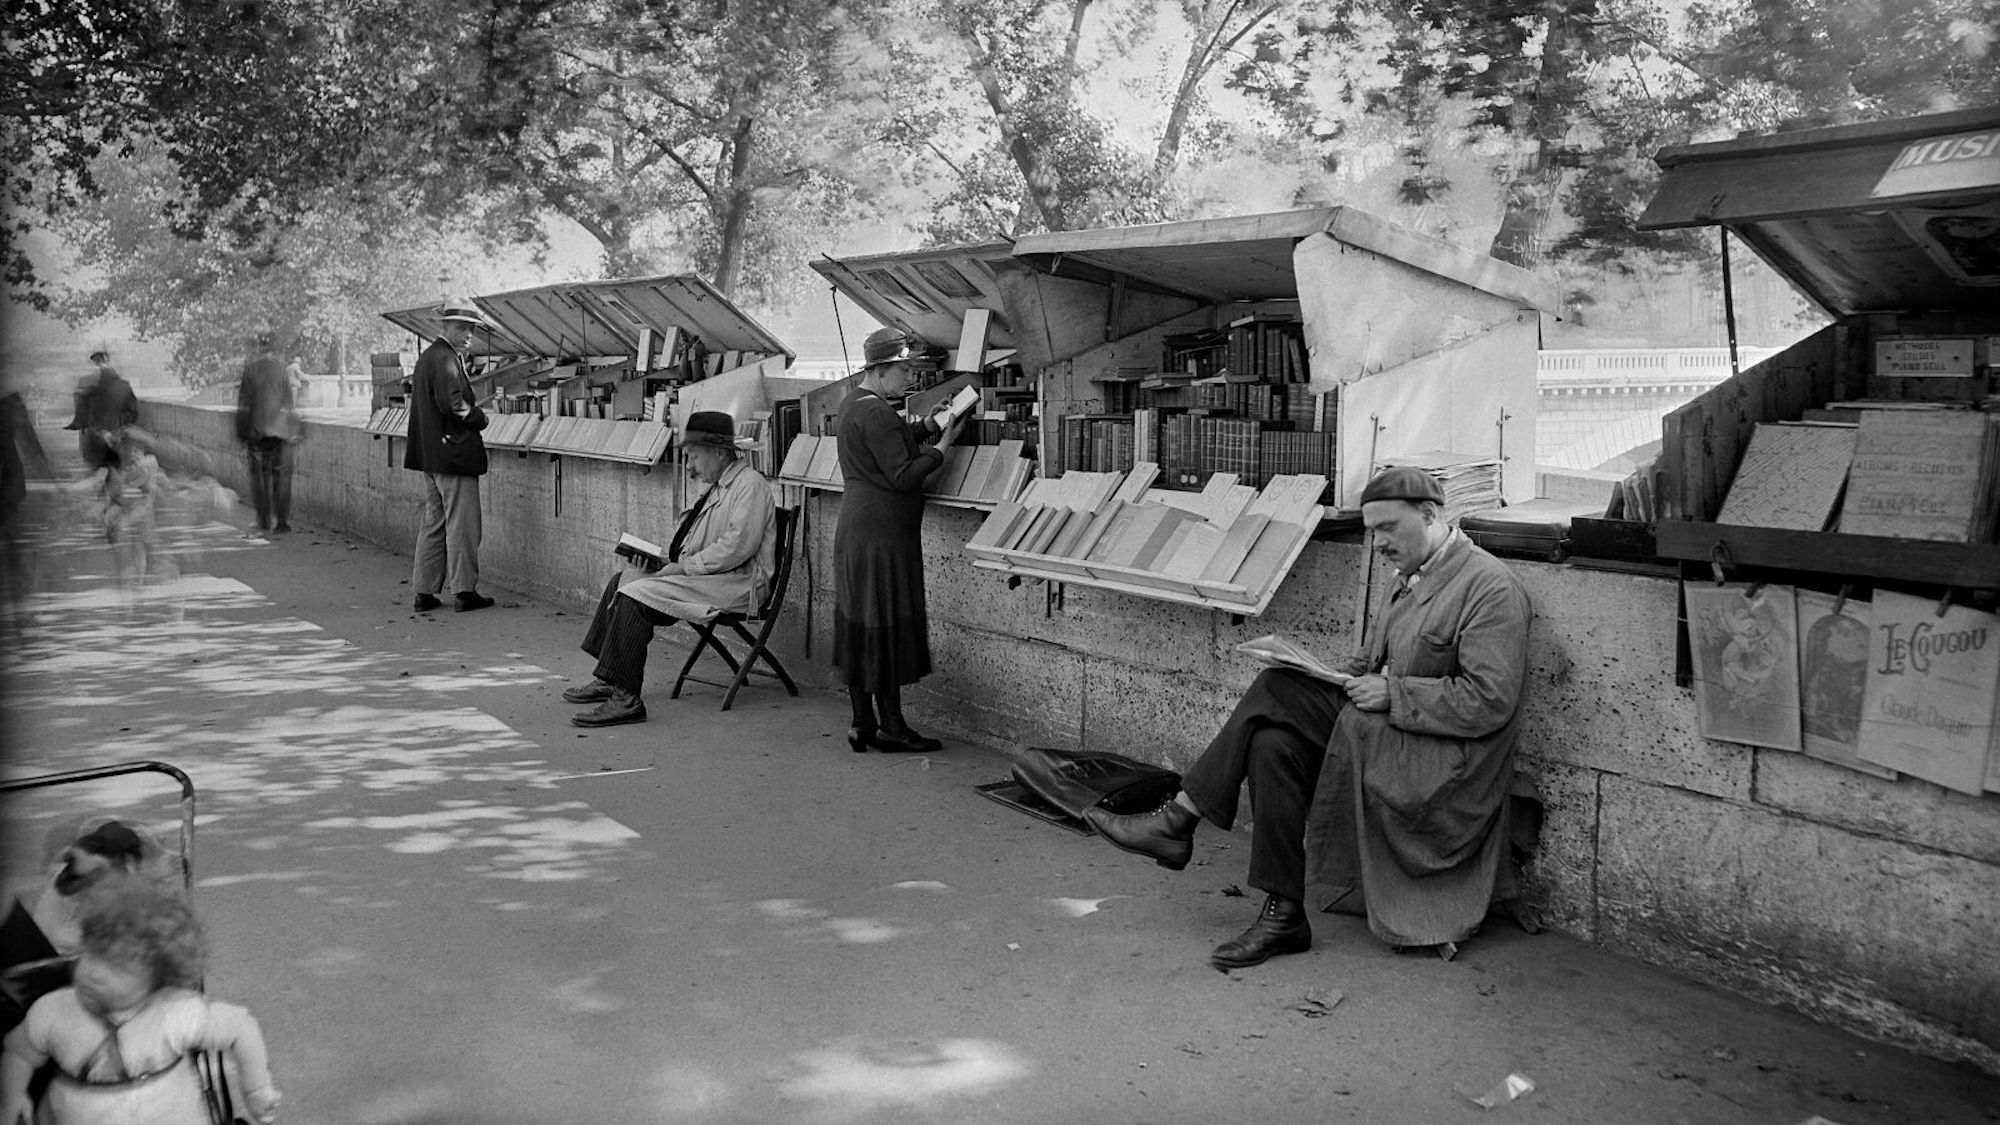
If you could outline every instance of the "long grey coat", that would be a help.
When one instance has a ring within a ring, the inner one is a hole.
[[[1507,843],[1505,813],[1518,737],[1532,611],[1526,593],[1505,565],[1456,531],[1413,590],[1395,595],[1375,628],[1371,650],[1354,666],[1386,674],[1391,705],[1386,713],[1343,708],[1336,722],[1308,821],[1309,882],[1355,891],[1340,908],[1366,910],[1374,934],[1394,945],[1431,945],[1464,940],[1476,930],[1493,899]]]
[[[775,508],[769,483],[740,459],[730,464],[713,487],[714,494],[698,511],[682,545],[681,563],[687,572],[679,575],[650,575],[628,579],[619,586],[621,594],[680,620],[709,622],[720,612],[748,613],[755,609],[769,590],[775,570]]]

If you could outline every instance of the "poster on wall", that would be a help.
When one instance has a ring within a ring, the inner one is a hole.
[[[1974,609],[1950,606],[1941,615],[1935,600],[1878,590],[1874,598],[1867,678],[1858,751],[1862,759],[1977,796],[1987,785],[2000,677],[2000,616]]]
[[[1857,752],[1869,656],[1870,603],[1802,589],[1796,591],[1797,628],[1802,747],[1807,756],[1887,779],[1895,779],[1896,772],[1860,758]]]
[[[1797,624],[1793,588],[1774,585],[1688,583],[1684,585],[1700,733],[1706,738],[1793,751],[1801,750]]]

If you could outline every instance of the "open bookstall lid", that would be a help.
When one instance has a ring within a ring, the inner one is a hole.
[[[1012,254],[1012,245],[1004,241],[846,258],[825,257],[809,263],[813,269],[882,324],[898,327],[940,347],[957,347],[964,318],[971,308],[986,308],[995,313],[986,338],[991,349],[1015,346],[1008,328],[994,263],[1004,263]]]
[[[492,332],[475,332],[469,349],[476,355],[495,354],[556,358],[633,355],[637,350],[641,329],[651,329],[655,348],[669,329],[680,329],[701,340],[710,352],[739,351],[793,357],[794,353],[704,280],[691,274],[648,278],[562,283],[471,298],[490,323]],[[441,325],[436,305],[382,313],[383,317],[428,342],[438,335]]]
[[[1551,313],[1559,306],[1554,283],[1518,267],[1348,207],[1329,207],[1138,226],[1055,232],[1025,236],[1014,245],[1015,257],[1047,275],[1108,283],[1122,279],[1129,285],[1207,303],[1296,299],[1300,294],[1292,253],[1302,239],[1323,233],[1341,243]]]
[[[1636,224],[1642,231],[1720,224],[1739,237],[1811,299],[1835,315],[1918,310],[1972,310],[1992,307],[2000,297],[2000,105],[1896,120],[1781,133],[1665,148],[1655,158],[1664,171],[1658,191]]]

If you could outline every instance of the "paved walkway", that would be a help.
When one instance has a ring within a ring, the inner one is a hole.
[[[1870,1043],[1553,935],[1497,927],[1450,963],[1387,953],[1354,918],[1318,919],[1314,951],[1227,976],[1205,966],[1206,950],[1248,923],[1256,901],[1236,896],[1248,840],[1205,830],[1195,866],[1177,875],[983,800],[971,787],[1007,774],[1002,755],[957,745],[929,759],[849,754],[843,700],[754,689],[725,716],[712,689],[674,703],[653,691],[651,723],[592,733],[569,727],[559,691],[588,674],[578,613],[506,595],[493,611],[411,615],[405,558],[309,528],[270,543],[216,522],[174,530],[154,584],[123,591],[102,544],[75,530],[44,539],[42,591],[28,601],[12,658],[8,771],[23,774],[144,757],[185,767],[200,788],[197,900],[215,935],[211,991],[246,1004],[264,1022],[292,1125],[865,1122],[1019,1123],[1440,1122],[1483,1115],[1466,1096],[1520,1072],[1536,1089],[1489,1116],[1547,1123],[1666,1122],[1875,1125],[2000,1121],[2000,1080]],[[63,819],[107,811],[171,830],[173,795],[156,780],[139,780],[11,797],[5,809],[16,881]]]

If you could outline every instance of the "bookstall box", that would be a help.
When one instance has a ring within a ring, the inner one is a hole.
[[[1748,246],[1833,317],[1831,324],[1668,415],[1652,486],[1660,511],[1657,551],[1685,568],[1689,611],[1716,598],[1695,586],[1793,589],[1830,632],[1863,634],[1843,616],[1866,624],[1870,655],[1836,696],[1813,700],[1810,668],[1786,669],[1805,681],[1799,722],[1825,744],[1829,712],[1854,713],[1847,747],[1871,773],[1893,768],[1974,793],[1993,784],[1992,700],[2000,691],[2000,619],[1992,611],[2000,582],[1995,506],[2000,502],[2000,385],[2000,144],[2000,106],[1976,110],[1671,148],[1658,156],[1666,175],[1639,225],[1648,230],[1716,224],[1728,241]],[[1714,714],[1731,702],[1716,693],[1745,682],[1740,671],[1702,668],[1697,658],[1688,674]],[[1714,619],[1748,618],[1725,598]]]
[[[680,275],[556,284],[474,297],[472,301],[486,319],[468,344],[474,389],[490,418],[485,441],[490,448],[644,465],[656,464],[670,449],[673,433],[691,409],[720,409],[731,414],[740,429],[755,428],[771,411],[765,382],[785,372],[794,353],[699,277]],[[442,326],[435,307],[384,312],[384,318],[412,333],[419,351],[437,337]],[[377,411],[368,432],[389,435],[399,419]]]
[[[1096,482],[1150,475],[1140,491],[1204,494],[1211,482],[1256,493],[1276,482],[1324,481],[1311,507],[1353,510],[1372,471],[1398,457],[1434,458],[1443,467],[1475,462],[1499,469],[1493,502],[1531,499],[1539,311],[1555,307],[1554,287],[1534,274],[1347,208],[1318,208],[1272,214],[1030,236],[1017,241],[816,262],[813,267],[873,315],[963,356],[981,341],[1007,351],[1006,363],[979,374],[981,424],[1028,424],[1038,486],[1089,521],[1114,518],[1113,505],[1135,502]],[[1016,544],[975,556],[983,566],[1159,598],[1166,587],[1050,563],[1051,555]],[[1228,531],[1203,515],[1197,543]]]

